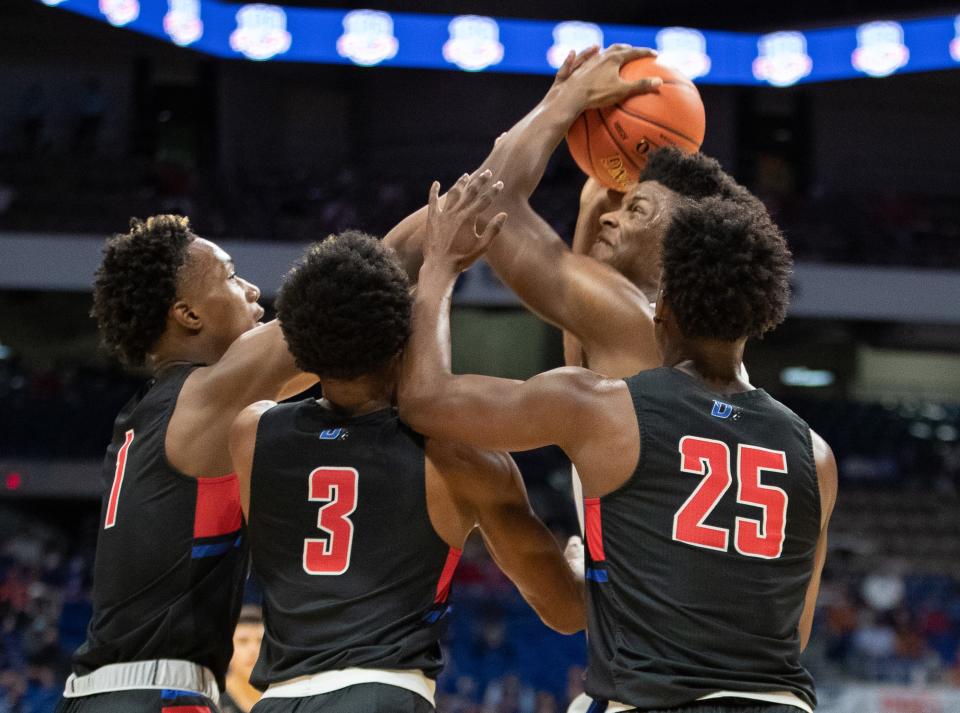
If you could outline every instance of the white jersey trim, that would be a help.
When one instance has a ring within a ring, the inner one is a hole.
[[[813,709],[808,704],[793,693],[788,691],[762,692],[722,691],[718,691],[698,698],[697,700],[707,700],[728,697],[733,697],[747,699],[793,706],[808,713],[813,713]]]
[[[429,678],[420,669],[408,670],[398,670],[355,668],[349,668],[340,670],[326,671],[311,675],[299,677],[269,686],[261,698],[298,698],[324,694],[354,685],[376,683],[390,685],[408,690],[419,695],[435,706],[435,681]]]

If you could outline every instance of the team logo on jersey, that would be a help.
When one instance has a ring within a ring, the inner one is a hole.
[[[139,0],[99,0],[99,7],[100,11],[107,19],[110,24],[117,27],[122,27],[137,19],[140,12],[140,5]]]
[[[385,12],[370,10],[357,10],[348,13],[343,20],[344,34],[339,38],[336,45],[338,54],[361,66],[374,66],[397,55],[399,43],[393,32],[394,28],[391,16]]]
[[[348,433],[347,429],[340,427],[337,428],[327,429],[321,431],[318,436],[320,440],[344,440],[348,437]]]
[[[950,44],[950,54],[955,61],[960,62],[960,15],[955,20],[955,37]]]
[[[202,37],[203,33],[203,24],[200,18],[200,0],[168,0],[168,10],[163,20],[163,28],[174,43],[180,46],[188,46]]]
[[[287,16],[282,8],[264,4],[252,4],[242,7],[236,14],[237,28],[230,34],[230,45],[233,50],[242,54],[251,60],[263,61],[288,51],[292,43],[292,36],[287,30]]]
[[[449,37],[442,50],[444,59],[466,71],[480,71],[501,61],[504,55],[504,46],[499,40],[499,26],[493,18],[471,15],[455,17],[449,24]]]
[[[711,416],[724,420],[739,420],[741,413],[741,409],[728,403],[717,400],[714,400],[711,411]]]
[[[691,29],[676,27],[662,29],[656,36],[659,63],[676,70],[691,80],[709,73],[711,66],[711,60],[706,51],[706,38],[701,32]]]
[[[603,47],[603,31],[597,24],[575,21],[562,22],[555,26],[552,32],[554,43],[547,52],[547,61],[555,69],[559,68],[568,55],[570,51],[579,52],[593,45]]]
[[[754,60],[752,68],[755,78],[775,86],[790,86],[810,74],[814,63],[807,53],[806,39],[801,32],[778,32],[761,36],[758,42],[759,56]]]
[[[892,74],[908,62],[910,54],[904,42],[903,28],[899,23],[886,21],[866,23],[857,29],[858,48],[852,53],[852,65],[858,70],[872,77],[884,77]]]

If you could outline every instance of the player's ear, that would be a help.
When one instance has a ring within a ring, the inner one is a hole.
[[[185,300],[179,300],[171,306],[168,316],[181,326],[190,331],[197,332],[202,328],[202,319]]]

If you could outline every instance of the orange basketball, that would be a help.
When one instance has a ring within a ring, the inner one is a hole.
[[[703,141],[705,130],[705,111],[700,95],[694,84],[677,72],[660,64],[653,57],[634,60],[624,65],[620,73],[625,80],[634,81],[645,77],[660,76],[664,81],[657,92],[631,97],[617,104],[599,109],[588,109],[574,122],[567,135],[569,150],[579,167],[607,187],[624,192],[631,183],[637,182],[650,150],[666,146],[673,146],[690,153],[698,151]]]

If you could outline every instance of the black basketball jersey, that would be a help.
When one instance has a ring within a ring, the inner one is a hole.
[[[249,530],[254,571],[264,590],[265,635],[251,682],[260,688],[296,677],[345,668],[419,669],[435,679],[443,665],[438,641],[443,632],[450,582],[461,551],[444,543],[434,530],[427,511],[424,440],[405,426],[391,408],[356,417],[337,417],[312,398],[292,404],[275,406],[260,417],[252,468]]]
[[[798,626],[820,529],[820,497],[808,425],[761,389],[720,397],[680,370],[659,367],[627,379],[641,435],[640,458],[635,472],[623,486],[602,498],[585,499],[587,554],[589,657],[586,690],[591,696],[644,708],[666,708],[685,704],[716,691],[766,692],[788,691],[815,706],[813,680],[801,665]]]
[[[221,688],[232,653],[232,636],[239,611],[248,562],[236,475],[194,479],[175,470],[166,459],[165,442],[167,427],[183,384],[195,366],[185,365],[168,368],[136,394],[118,415],[103,467],[105,483],[94,573],[93,596],[94,609],[86,640],[73,657],[73,670],[80,676],[108,664],[157,659],[182,659],[207,667],[214,673]]]

